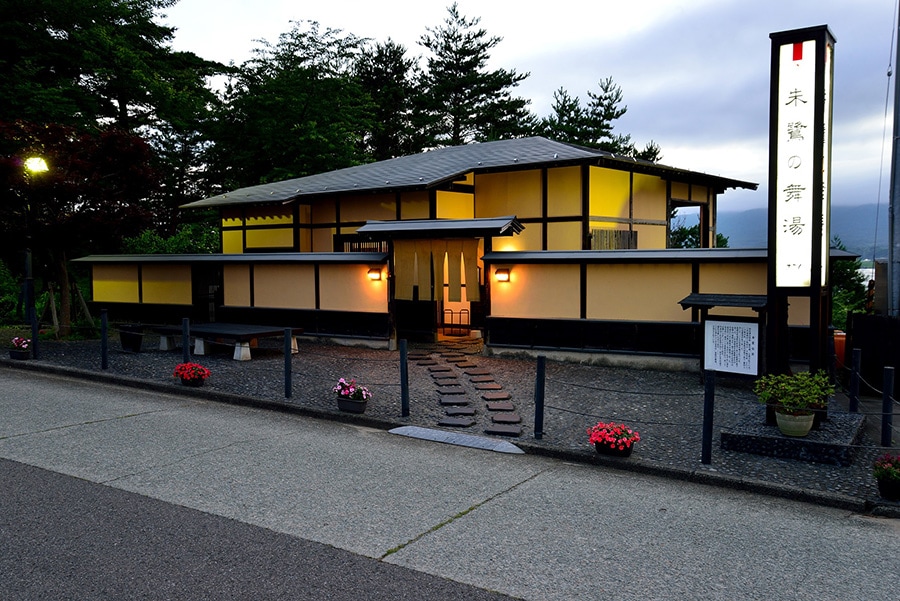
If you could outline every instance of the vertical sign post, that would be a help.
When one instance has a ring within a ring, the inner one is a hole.
[[[827,367],[827,327],[830,321],[828,283],[831,138],[833,51],[835,41],[827,25],[771,34],[772,46],[771,60],[768,255],[769,330],[767,334],[767,371],[786,372],[788,367],[787,312],[788,296],[809,297],[810,344],[809,349],[810,371]]]

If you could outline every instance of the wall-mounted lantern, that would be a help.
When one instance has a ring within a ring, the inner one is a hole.
[[[510,282],[510,270],[507,268],[502,268],[500,269],[496,269],[495,274],[495,279],[499,282]]]
[[[370,268],[367,273],[368,277],[371,281],[380,281],[382,278],[382,272],[381,268]]]

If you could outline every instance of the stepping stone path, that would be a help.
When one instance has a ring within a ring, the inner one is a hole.
[[[446,415],[438,421],[437,426],[457,428],[470,428],[478,423],[475,416],[480,412],[469,404],[478,397],[485,402],[486,415],[491,421],[485,426],[484,433],[507,437],[519,437],[522,433],[521,416],[517,414],[509,392],[505,391],[500,383],[496,382],[490,370],[478,366],[469,346],[469,354],[451,349],[451,343],[441,343],[434,352],[413,352],[408,355],[409,362],[427,369],[439,394],[439,403]],[[456,348],[466,350],[466,346],[460,343]]]

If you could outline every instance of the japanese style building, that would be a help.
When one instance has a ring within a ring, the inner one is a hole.
[[[679,304],[693,294],[766,295],[766,250],[715,249],[717,203],[727,189],[756,189],[758,184],[685,170],[534,137],[446,148],[301,178],[244,188],[185,205],[184,210],[217,208],[221,216],[221,253],[212,255],[142,255],[92,256],[77,260],[92,267],[93,304],[109,309],[111,317],[155,323],[174,323],[181,319],[302,327],[306,335],[393,345],[398,339],[433,340],[440,335],[480,332],[488,349],[556,349],[617,353],[644,353],[697,357],[701,349],[700,317],[705,308]],[[700,213],[701,249],[667,249],[673,209],[693,206]],[[727,314],[754,318],[759,308],[725,307]]]

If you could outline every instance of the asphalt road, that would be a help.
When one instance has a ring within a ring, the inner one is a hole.
[[[609,599],[782,599],[896,601],[900,596],[900,525],[896,520],[873,518],[797,502],[524,455],[508,455],[402,437],[363,427],[0,368],[0,599],[502,599],[504,595],[536,600]]]

